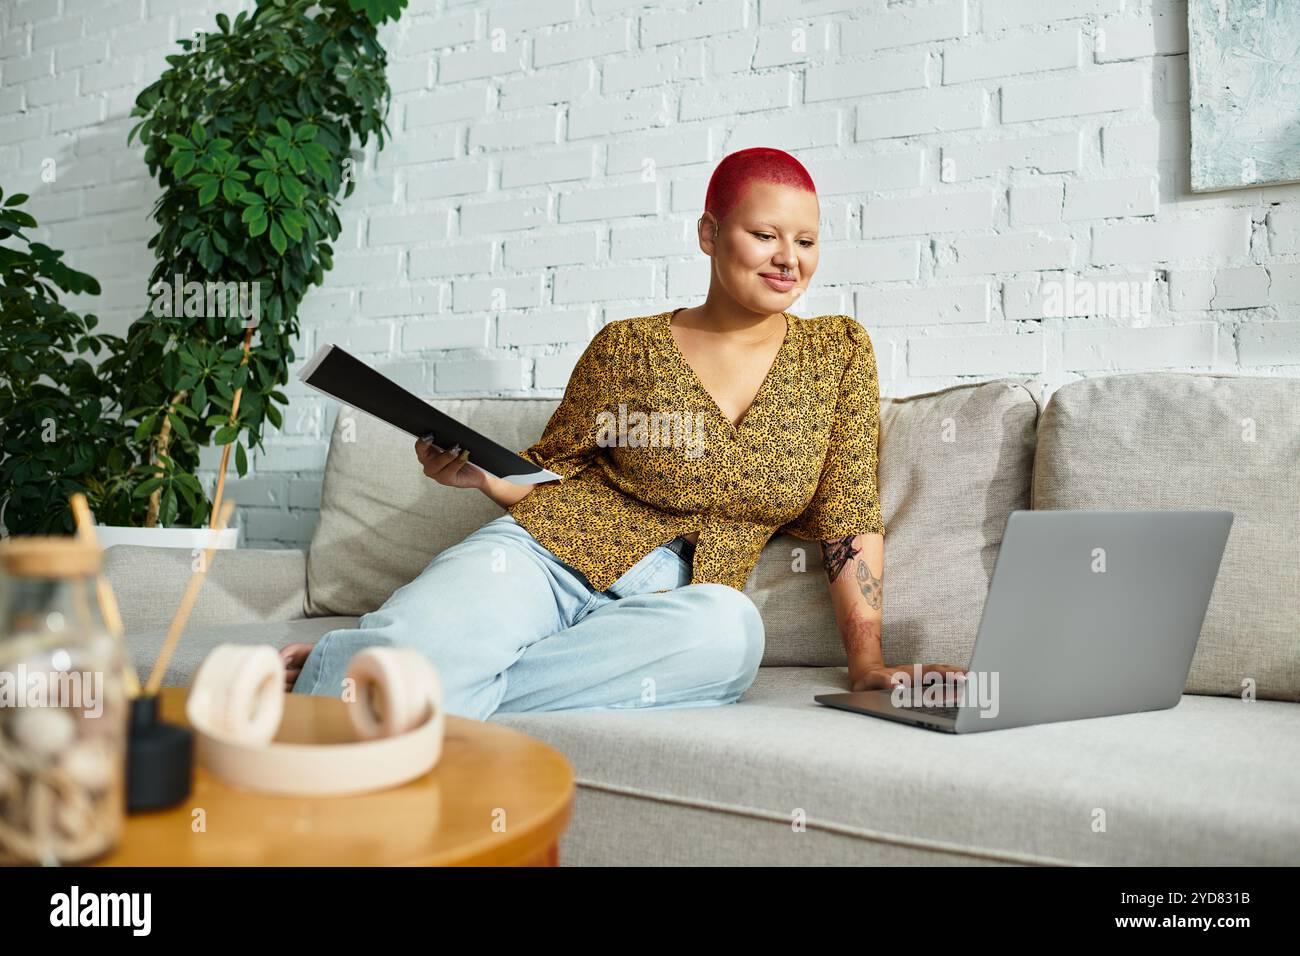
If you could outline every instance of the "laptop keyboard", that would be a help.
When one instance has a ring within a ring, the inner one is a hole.
[[[910,711],[914,713],[935,716],[945,718],[957,719],[958,711],[957,707],[914,706],[904,704],[899,706],[899,709]]]

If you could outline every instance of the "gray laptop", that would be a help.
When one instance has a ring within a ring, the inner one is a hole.
[[[820,694],[813,699],[825,705],[951,733],[967,733],[1175,707],[1183,692],[1233,518],[1232,512],[1211,510],[1018,510],[1009,516],[967,671],[964,696],[945,700],[936,687],[927,702],[925,682],[902,693],[886,690]]]

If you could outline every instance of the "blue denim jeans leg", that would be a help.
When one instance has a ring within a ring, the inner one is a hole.
[[[665,544],[652,549],[605,591],[596,591],[584,575],[541,545],[511,514],[504,514],[437,555],[417,578],[397,590],[382,607],[361,617],[356,628],[329,632],[314,646],[295,685],[294,693],[339,695],[351,656],[370,645],[420,649],[440,672],[447,713],[482,720],[497,712],[716,706],[737,701],[756,677],[764,646],[764,628],[758,609],[745,593],[720,583],[690,583],[690,563]]]

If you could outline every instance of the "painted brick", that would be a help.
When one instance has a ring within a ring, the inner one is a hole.
[[[1062,333],[1063,367],[1068,370],[1112,371],[1134,369],[1180,368],[1215,365],[1216,359],[1217,327],[1211,322],[1169,326],[1088,330],[1068,330]]]
[[[1123,7],[1123,0],[997,0],[997,2],[985,4],[983,26],[986,33],[1013,27],[1119,12]]]
[[[576,222],[655,214],[658,207],[658,185],[653,182],[644,182],[567,192],[560,194],[558,222]]]
[[[484,279],[461,279],[454,283],[451,307],[456,312],[514,309],[538,307],[542,304],[543,286],[542,277],[538,275],[526,275],[515,277],[500,277]]]
[[[591,231],[566,233],[561,236],[552,235],[537,239],[508,239],[504,244],[503,263],[508,270],[524,270],[592,262],[596,259],[599,245],[596,233]]]
[[[1097,29],[1095,41],[1095,60],[1100,63],[1147,58],[1156,55],[1156,40],[1154,24],[1151,17],[1137,19],[1108,18],[1100,23]]]
[[[1068,221],[1139,216],[1154,216],[1157,211],[1157,181],[1151,177],[1142,177],[1133,179],[1070,182],[1066,188],[1062,219]]]
[[[925,152],[921,150],[908,150],[844,159],[824,160],[817,165],[814,174],[819,195],[825,196],[866,191],[880,191],[918,187],[922,185],[925,168]]]
[[[519,389],[523,387],[523,364],[519,359],[509,358],[505,359],[484,359],[468,361],[444,361],[434,363],[434,375],[437,393],[477,393]]]
[[[649,13],[643,16],[641,22],[641,42],[646,47],[717,35],[745,28],[749,23],[748,4],[743,0],[708,0],[685,10],[675,10]]]
[[[788,108],[794,102],[795,78],[791,73],[779,72],[768,75],[749,76],[697,85],[683,92],[678,117],[685,121]]]
[[[1006,169],[1029,168],[1044,173],[1068,172],[1078,170],[1081,164],[1081,137],[1078,132],[1046,136],[947,146],[942,149],[941,178],[945,183],[989,176]]]
[[[915,280],[919,274],[920,244],[915,241],[858,244],[850,246],[841,244],[822,251],[815,281],[821,284],[844,284],[874,281]]]
[[[506,231],[523,230],[546,224],[548,220],[548,197],[541,195],[534,197],[479,203],[461,206],[460,225],[462,234],[467,236]]]
[[[895,7],[872,17],[861,17],[841,23],[841,48],[846,55],[867,53],[884,48],[905,46],[966,36],[968,25],[968,3],[964,0],[919,7]]]
[[[907,371],[912,376],[966,375],[1000,375],[1008,373],[1038,373],[1044,369],[1044,343],[1048,337],[1038,334],[997,334],[991,335],[914,338],[907,343]]]
[[[1269,274],[1261,265],[1217,270],[1214,275],[1214,293],[1209,306],[1214,310],[1235,310],[1261,307],[1269,304]]]
[[[1133,124],[1105,127],[1102,132],[1103,156],[1107,166],[1152,166],[1160,160],[1160,126],[1153,124]]]
[[[1093,228],[1092,262],[1097,265],[1130,262],[1154,262],[1192,260],[1206,258],[1232,259],[1245,256],[1249,250],[1251,227],[1250,212],[1230,209],[1208,214],[1196,219],[1149,223],[1140,223],[1097,226]]]
[[[866,62],[855,62],[832,66],[809,68],[805,80],[805,101],[809,103],[926,87],[928,55],[923,52],[910,52],[876,57]]]
[[[1300,303],[1300,263],[1275,263],[1268,267],[1270,281],[1269,288],[1269,301],[1274,304],[1295,304]]]
[[[598,268],[584,267],[559,271],[554,275],[553,301],[558,304],[596,302],[605,299],[637,298],[653,296],[655,269],[652,265],[629,265]]]
[[[1073,267],[1076,252],[1074,239],[1065,238],[1058,239],[1036,232],[1026,232],[987,237],[968,237],[955,240],[953,246],[956,253],[956,261],[940,268],[940,273],[950,275],[971,275],[1067,268]]]
[[[1149,101],[1149,76],[1141,68],[1125,66],[1109,68],[1082,75],[1003,86],[1001,120],[1007,123],[1141,108]]]
[[[1045,276],[1037,280],[1005,282],[1003,286],[1003,311],[1006,318],[1013,321],[1096,316],[1131,319],[1150,314],[1155,296],[1155,282],[1153,272],[1144,273],[1089,275],[1068,274]]]
[[[1214,294],[1214,270],[1169,270],[1170,309],[1180,312],[1209,310]]]
[[[934,232],[952,232],[992,227],[993,223],[993,192],[982,191],[899,198],[871,200],[864,206],[862,232],[863,238],[876,238],[901,235],[927,234]]]
[[[484,314],[459,317],[433,317],[405,327],[402,333],[402,352],[429,350],[483,348],[488,345],[489,320]]]
[[[448,244],[441,243],[435,248],[412,249],[409,253],[409,279],[420,279],[436,277],[448,277],[470,273],[488,272],[492,269],[493,255],[493,243],[485,241]]]
[[[1009,191],[1009,214],[1012,225],[1031,225],[1052,223],[1061,221],[1064,185],[1059,182],[1043,186],[1013,186]]]
[[[1300,365],[1300,322],[1291,321],[1261,323],[1242,327],[1237,334],[1237,357],[1242,367],[1251,367],[1285,365]]]
[[[1069,29],[973,45],[951,47],[944,52],[943,83],[950,84],[989,78],[1074,68],[1081,64],[1081,38],[1078,29]]]
[[[1277,209],[1270,212],[1267,217],[1269,248],[1270,253],[1277,255],[1300,253],[1300,209]]]
[[[991,296],[988,282],[957,286],[942,286],[914,289],[897,289],[867,290],[856,293],[856,313],[867,326],[951,324],[989,321]]]
[[[976,128],[983,125],[986,109],[986,93],[981,89],[964,89],[960,90],[937,90],[923,94],[866,103],[858,107],[856,122],[856,140],[863,140],[898,137]]]

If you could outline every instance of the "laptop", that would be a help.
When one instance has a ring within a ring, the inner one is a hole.
[[[969,733],[1170,708],[1180,702],[1233,519],[1229,510],[1020,510],[1010,513],[963,686],[929,675],[903,689],[819,694],[813,698],[824,705],[949,733]]]

